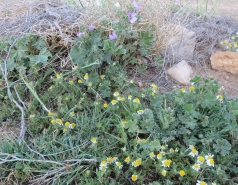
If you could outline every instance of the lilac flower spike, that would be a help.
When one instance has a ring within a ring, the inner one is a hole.
[[[88,30],[91,31],[93,31],[95,28],[95,26],[91,25],[89,27],[88,25]]]
[[[136,13],[132,12],[129,12],[128,15],[129,20],[132,24],[133,23],[137,21]]]
[[[117,39],[117,36],[115,31],[113,31],[112,34],[109,34],[109,38],[110,40],[114,40]]]
[[[83,34],[86,34],[84,32],[80,32],[76,34],[79,39]]]
[[[140,10],[141,9],[141,5],[140,7],[137,2],[134,0],[133,3],[133,4],[136,9],[136,10]]]

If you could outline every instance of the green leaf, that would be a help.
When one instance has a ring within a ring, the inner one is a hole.
[[[72,59],[74,63],[75,64],[79,64],[83,62],[84,62],[84,55],[82,55],[79,47],[78,46],[74,46],[76,47],[71,48],[70,52],[70,56]]]
[[[7,70],[9,71],[13,71],[17,66],[17,64],[16,64],[14,59],[10,57],[9,57],[7,61]]]
[[[12,49],[11,53],[11,57],[16,59],[17,61],[21,61],[21,59],[26,57],[26,52],[28,51],[28,47],[24,46],[19,46],[18,48],[14,49]]]
[[[194,110],[193,105],[191,104],[185,104],[183,107],[185,111],[189,111],[189,112],[193,110]]]
[[[231,144],[225,139],[220,139],[215,142],[217,143],[213,145],[213,147],[215,150],[215,152],[220,153],[221,153],[222,156],[224,156],[228,154],[231,148]]]
[[[155,39],[150,33],[149,31],[143,31],[142,33],[141,31],[140,40],[140,48],[139,50],[142,56],[144,56],[149,55],[152,48],[152,45]]]
[[[41,49],[46,47],[47,45],[46,41],[44,39],[40,38],[32,45],[35,46],[38,50],[42,50]]]
[[[149,144],[149,147],[150,151],[159,151],[161,149],[161,145],[159,140],[153,140],[155,141],[151,141]]]
[[[34,64],[32,65],[36,65],[42,63],[44,65],[46,65],[49,57],[52,57],[51,52],[46,49],[48,48],[43,48],[38,55],[32,56],[29,57],[31,62]]]

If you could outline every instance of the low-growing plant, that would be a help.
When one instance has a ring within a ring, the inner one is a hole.
[[[17,40],[6,66],[8,70],[8,90],[15,89],[14,97],[21,97],[27,102],[22,102],[25,106],[28,130],[25,141],[20,144],[13,138],[5,138],[0,146],[0,181],[9,183],[16,182],[35,184],[192,184],[200,185],[209,184],[234,184],[237,180],[236,175],[238,171],[236,158],[238,157],[238,101],[227,99],[223,89],[214,79],[203,80],[199,77],[192,78],[190,87],[177,89],[165,94],[159,93],[159,87],[153,82],[148,88],[139,89],[133,78],[127,76],[127,71],[129,67],[143,71],[146,66],[138,62],[141,57],[151,55],[153,51],[154,43],[153,26],[139,31],[134,31],[134,25],[138,24],[141,18],[139,13],[140,5],[136,2],[126,11],[116,10],[115,12],[122,22],[110,22],[110,19],[103,19],[100,25],[88,25],[81,28],[80,32],[76,36],[67,55],[72,59],[72,63],[67,65],[61,70],[52,62],[57,54],[50,50],[50,45],[40,37],[33,35],[28,35]],[[10,37],[10,41],[2,41],[1,54],[6,55],[13,41]],[[2,97],[8,95],[4,87]],[[4,73],[4,63],[1,68]],[[4,100],[8,105],[10,100]]]
[[[238,52],[238,31],[234,36],[233,34],[229,40],[224,40],[220,42],[220,43],[224,49],[229,51]]]

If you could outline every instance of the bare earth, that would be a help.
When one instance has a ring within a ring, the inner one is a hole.
[[[197,0],[180,0],[181,5],[191,8],[195,11],[199,9],[208,10],[208,12],[217,13],[221,15],[231,16],[233,18],[238,21],[238,0],[198,0],[199,6],[197,6]],[[219,84],[224,87],[228,97],[238,97],[238,75],[233,75],[227,72],[222,72],[211,69],[211,65],[209,65],[198,68],[195,69],[195,74],[203,77],[208,78],[212,77],[218,80]],[[6,19],[7,21],[12,20],[21,14],[25,13],[30,4],[34,2],[34,0],[0,0],[0,20]],[[20,129],[16,127],[12,127],[4,126],[0,124],[0,139],[2,135],[9,135],[14,134],[18,135]],[[207,9],[206,7],[204,2],[208,2]],[[95,0],[87,0],[92,2]]]

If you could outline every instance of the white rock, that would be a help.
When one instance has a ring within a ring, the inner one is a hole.
[[[166,42],[166,47],[161,50],[161,53],[163,56],[168,55],[173,56],[174,59],[181,60],[192,60],[196,42],[195,32],[191,31],[186,28],[179,25],[175,25],[173,30],[174,34],[174,36],[168,40],[167,44]]]
[[[167,74],[177,81],[181,83],[182,84],[186,85],[190,84],[191,77],[193,73],[193,71],[190,65],[189,66],[185,60],[184,60],[180,62],[169,69],[167,70]]]

